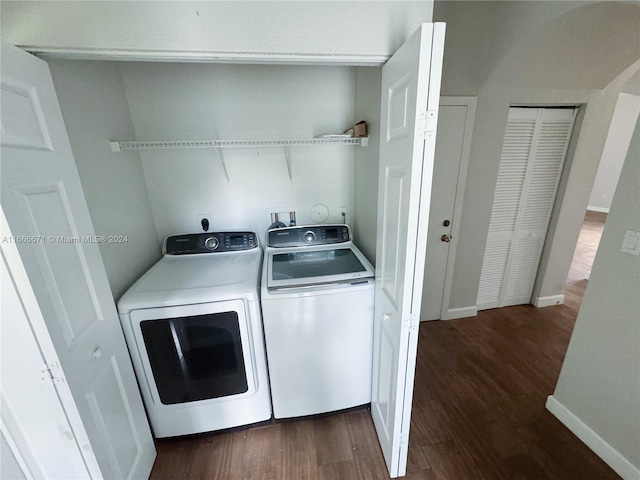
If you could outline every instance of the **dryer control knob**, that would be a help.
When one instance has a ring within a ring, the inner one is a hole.
[[[308,243],[311,243],[315,241],[316,237],[315,233],[312,231],[306,231],[303,236],[304,240]]]
[[[210,250],[215,250],[218,248],[219,244],[219,240],[215,237],[210,237],[206,239],[204,243],[206,248]]]

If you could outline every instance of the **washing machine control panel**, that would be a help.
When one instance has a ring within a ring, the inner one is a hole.
[[[310,245],[319,245],[348,242],[352,239],[349,227],[346,225],[323,225],[321,226],[300,226],[274,229],[267,231],[267,245],[271,247],[290,247]]]
[[[248,231],[240,231],[238,232],[221,232],[175,235],[166,237],[164,244],[163,253],[166,255],[178,255],[229,252],[235,251],[250,250],[258,247],[257,233]]]

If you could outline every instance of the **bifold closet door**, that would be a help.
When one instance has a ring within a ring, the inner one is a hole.
[[[572,131],[576,110],[572,108],[511,108],[508,116],[482,269],[477,301],[478,310],[529,303],[533,288],[561,173]]]

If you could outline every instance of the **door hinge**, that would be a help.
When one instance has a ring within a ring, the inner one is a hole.
[[[405,433],[400,433],[398,439],[400,445],[408,445],[409,439],[409,435],[406,431]]]
[[[45,368],[41,370],[42,376],[42,380],[47,380],[53,383],[64,383],[65,381],[64,373],[58,362],[50,362],[45,364]]]
[[[428,110],[428,111],[420,113],[417,119],[416,128],[418,135],[425,139],[435,137],[435,133],[437,128],[437,110]]]
[[[404,326],[409,328],[412,331],[418,330],[417,329],[419,325],[419,317],[417,314],[413,313],[408,315],[408,316],[404,318]]]

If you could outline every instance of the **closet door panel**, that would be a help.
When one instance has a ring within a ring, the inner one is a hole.
[[[536,118],[532,116],[528,109],[511,109],[518,111],[510,114],[504,139],[490,222],[489,233],[508,232],[513,232],[516,226],[520,201],[526,177],[527,169],[535,132]],[[526,118],[518,118],[522,116]]]
[[[477,309],[481,310],[498,307],[499,299],[511,244],[510,234],[506,239],[504,233],[501,240],[499,234],[490,234],[487,241],[483,263],[477,301]]]
[[[532,233],[521,232],[514,241],[511,250],[511,260],[507,274],[503,283],[503,295],[499,307],[505,306],[518,305],[529,303],[538,267],[540,256],[544,242],[544,238]]]
[[[520,221],[519,230],[531,230],[546,231],[555,200],[557,187],[566,155],[567,148],[573,124],[573,110],[562,109],[556,110],[542,109],[540,124],[535,147],[531,160],[533,164],[527,183],[527,188]]]
[[[481,310],[500,306],[500,298],[514,233],[516,228],[521,198],[525,182],[530,155],[535,133],[537,113],[529,109],[510,109],[502,150],[484,257],[477,301],[477,308]]]

